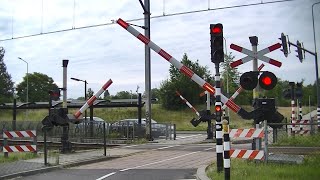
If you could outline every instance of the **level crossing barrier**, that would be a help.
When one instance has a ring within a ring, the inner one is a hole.
[[[32,152],[37,153],[37,140],[36,131],[34,130],[28,130],[24,131],[4,131],[3,134],[3,148],[4,156],[7,157],[8,157],[8,153],[15,152]],[[24,145],[11,145],[13,146],[8,145],[8,139],[12,139],[15,138],[31,138],[33,139],[33,143],[32,144]]]

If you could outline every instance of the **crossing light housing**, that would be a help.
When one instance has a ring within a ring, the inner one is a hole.
[[[303,55],[302,49],[302,45],[298,40],[297,43],[297,48],[296,52],[298,53],[297,57],[298,57],[301,63],[302,63],[304,58]]]
[[[223,42],[223,25],[219,23],[217,24],[210,24],[210,28],[211,46],[211,61],[214,63],[219,63],[224,61],[224,57]]]
[[[50,90],[49,93],[49,94],[52,100],[57,101],[60,99],[61,93],[60,95],[60,90],[58,89],[54,90]]]
[[[277,83],[277,79],[275,75],[271,72],[267,71],[265,71],[261,74],[259,78],[258,79],[259,73],[258,71],[250,71],[245,73],[240,77],[240,84],[243,89],[248,90],[252,90],[257,87],[258,83],[262,89],[269,90],[273,89],[276,85]]]
[[[281,33],[281,38],[279,38],[282,42],[282,48],[281,52],[282,50],[286,58],[288,55],[288,48],[287,37],[288,36],[284,35],[284,33]]]

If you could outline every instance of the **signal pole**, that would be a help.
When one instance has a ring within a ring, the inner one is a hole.
[[[257,53],[258,37],[256,36],[252,36],[250,37],[249,38],[250,42],[252,46],[252,50],[255,54]],[[253,141],[253,145],[252,149],[255,150],[253,149],[259,150],[260,148],[261,141],[260,138],[254,138]],[[253,89],[253,102],[255,102],[258,97],[259,99],[259,84],[257,84],[256,88]],[[256,72],[258,71],[258,60],[259,59],[255,58],[253,60],[253,71]],[[257,120],[258,119],[254,119],[255,124],[255,128],[259,129],[259,124]],[[256,107],[255,105],[254,107]]]

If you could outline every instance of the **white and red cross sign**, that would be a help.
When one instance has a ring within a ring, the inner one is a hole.
[[[281,67],[282,63],[278,61],[268,57],[264,56],[266,54],[280,48],[281,47],[281,43],[277,43],[273,45],[261,50],[257,52],[254,52],[250,50],[234,44],[231,44],[230,47],[232,49],[247,55],[249,55],[243,58],[231,63],[230,66],[233,68],[250,61],[254,59],[259,59],[265,62],[273,65],[279,67]]]

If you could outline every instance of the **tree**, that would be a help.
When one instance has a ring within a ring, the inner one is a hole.
[[[112,99],[137,99],[137,94],[132,93],[128,91],[119,91],[121,92],[117,92],[116,95],[112,96]]]
[[[159,91],[160,101],[163,107],[167,109],[178,109],[182,107],[185,107],[181,102],[180,98],[177,97],[175,92],[178,90],[190,103],[194,105],[199,104],[205,102],[204,97],[200,99],[199,94],[204,91],[195,83],[189,78],[182,73],[176,68],[172,64],[169,69],[170,77],[166,80],[161,83]],[[194,62],[192,62],[185,53],[182,58],[181,63],[188,67],[199,76],[204,79],[208,81],[212,81],[212,77],[210,76],[210,72],[207,66],[204,67],[199,64],[198,60]]]
[[[27,78],[28,76],[29,90],[28,96],[29,102],[31,102],[48,101],[49,97],[48,92],[50,90],[54,90],[58,89],[58,87],[54,82],[52,78],[44,74],[36,72],[32,73],[34,74],[29,74],[24,77],[23,76],[23,81],[19,84],[18,84],[16,89],[17,91],[17,95],[19,96],[19,100],[20,100],[24,102],[26,101],[26,97],[27,89],[26,91],[27,83]]]
[[[14,84],[11,79],[11,75],[7,72],[6,66],[3,60],[5,52],[4,48],[2,47],[0,47],[0,103],[4,103],[9,102],[12,100],[13,96],[14,88],[13,89]]]

